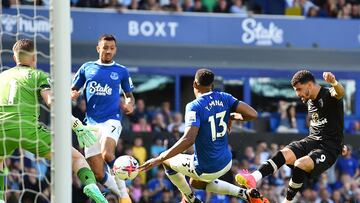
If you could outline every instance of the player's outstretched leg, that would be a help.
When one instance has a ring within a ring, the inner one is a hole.
[[[96,184],[96,181],[94,173],[91,170],[88,164],[85,159],[80,152],[79,153],[76,149],[72,148],[72,162],[73,170],[77,175],[79,178],[81,182],[85,186],[83,191],[86,195],[97,203],[108,203],[108,202],[99,189]]]
[[[240,198],[244,200],[246,200],[251,203],[268,203],[269,201],[265,198],[255,189],[245,189],[224,181],[217,179],[209,183],[204,182],[191,179],[191,184],[194,188],[198,189],[202,189],[213,193],[225,195],[228,195]]]
[[[272,174],[277,171],[280,167],[284,165],[286,161],[282,151],[278,151],[275,156],[274,156],[259,167],[259,169],[250,174],[247,170],[244,170],[236,175],[235,179],[238,184],[247,188],[256,188],[256,183],[262,179],[262,178]]]
[[[184,175],[173,170],[169,167],[164,164],[165,172],[165,173],[170,180],[182,193],[185,196],[186,200],[187,203],[201,203],[201,200],[197,199],[186,180]]]

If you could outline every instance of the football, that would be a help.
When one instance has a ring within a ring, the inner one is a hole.
[[[137,160],[133,157],[131,156],[125,155],[117,158],[114,163],[113,170],[115,176],[122,180],[133,180],[138,174],[138,170],[139,164]]]

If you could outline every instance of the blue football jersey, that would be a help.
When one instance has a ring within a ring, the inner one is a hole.
[[[89,124],[94,124],[104,122],[111,119],[121,120],[122,116],[121,110],[119,105],[121,92],[124,91],[125,93],[132,92],[133,86],[129,73],[126,67],[118,64],[114,62],[109,64],[104,64],[98,61],[91,62],[88,62],[82,65],[76,74],[73,81],[73,87],[80,90],[85,84],[84,93],[86,100],[86,122]]]
[[[228,127],[227,127],[231,112],[235,112],[236,108],[239,103],[239,101],[230,94],[223,92],[209,92],[194,100],[186,105],[185,122],[186,127],[195,126],[199,128],[199,131],[195,141],[195,152],[194,161],[197,173],[200,175],[202,173],[213,173],[222,170],[231,161],[232,157],[231,151],[229,150],[228,143]]]

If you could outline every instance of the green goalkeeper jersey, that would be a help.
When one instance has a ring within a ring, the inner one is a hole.
[[[11,119],[24,119],[33,121],[38,119],[40,107],[39,106],[40,90],[50,87],[50,80],[48,74],[40,70],[30,67],[18,66],[5,71],[0,74],[0,122]]]

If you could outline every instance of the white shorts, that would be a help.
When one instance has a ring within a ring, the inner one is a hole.
[[[206,182],[211,182],[227,173],[231,168],[232,164],[231,160],[222,170],[212,173],[202,173],[200,176],[196,173],[194,163],[194,155],[183,154],[179,154],[169,159],[170,167],[175,171],[185,175],[194,179]]]
[[[101,146],[104,141],[105,143],[106,138],[108,137],[114,139],[116,143],[117,143],[120,136],[122,130],[122,126],[120,121],[112,119],[110,119],[103,123],[99,123],[95,125],[94,126],[98,128],[98,129],[97,133],[95,133],[98,138],[98,141],[93,145],[89,147],[85,147],[85,158],[88,158],[96,155],[101,154]]]

